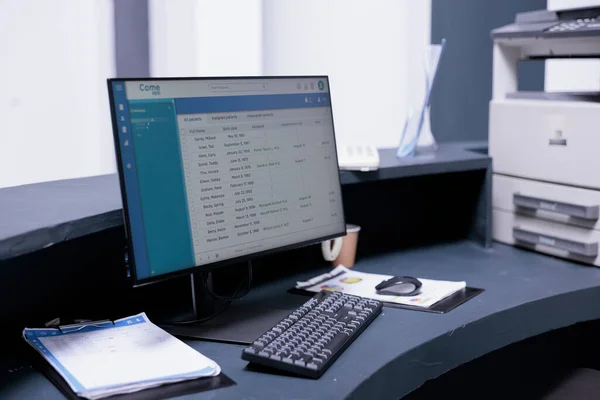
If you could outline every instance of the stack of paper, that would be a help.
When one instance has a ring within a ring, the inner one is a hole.
[[[205,377],[220,375],[220,368],[216,363],[169,334],[149,321],[144,312],[121,320],[55,329],[24,329],[22,337],[49,362],[64,379],[78,396],[90,399],[97,399],[123,393],[129,393],[165,384]]]
[[[320,275],[305,282],[297,282],[296,288],[318,293],[322,290],[334,290],[358,296],[370,298],[386,302],[423,307],[430,307],[442,300],[466,287],[466,282],[441,281],[418,278],[422,285],[419,293],[414,296],[399,296],[381,295],[377,294],[375,287],[384,280],[392,278],[393,276],[358,272],[340,265],[327,274]]]

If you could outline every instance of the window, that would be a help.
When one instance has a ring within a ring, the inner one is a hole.
[[[110,173],[116,172],[106,83],[106,78],[114,76],[115,70],[113,28],[113,0],[82,1],[78,0],[47,1],[43,0],[22,1],[10,0],[2,3],[0,14],[0,49],[3,61],[0,65],[0,74],[3,78],[0,94],[0,187]]]
[[[150,29],[152,56],[152,76],[304,75],[329,74],[332,88],[332,101],[338,142],[368,143],[381,147],[398,146],[405,117],[412,104],[419,104],[424,94],[423,61],[423,49],[430,41],[430,1],[392,0],[373,2],[357,0],[285,0],[178,1],[150,0]]]

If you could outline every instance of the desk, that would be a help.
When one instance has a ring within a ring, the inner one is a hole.
[[[100,176],[41,183],[0,189],[0,261],[36,251],[43,248],[80,237],[123,225],[121,196],[118,176],[114,174]],[[490,170],[491,159],[487,154],[487,142],[458,142],[440,144],[438,150],[434,153],[399,159],[395,157],[396,149],[380,149],[381,169],[372,172],[341,171],[340,179],[343,186],[361,183],[467,171]],[[482,210],[478,211],[479,226],[474,230],[487,241],[492,237],[488,226],[491,215],[490,201],[491,189],[489,182],[482,193]]]
[[[253,371],[246,368],[247,363],[239,358],[243,346],[196,341],[186,341],[194,348],[217,361],[225,373],[237,382],[236,386],[184,397],[188,399],[202,399],[345,398],[383,398],[398,399],[419,387],[425,382],[480,356],[523,339],[579,322],[600,318],[600,269],[587,267],[502,245],[487,250],[469,240],[430,247],[379,255],[358,261],[357,269],[368,272],[415,275],[420,277],[453,280],[464,279],[472,286],[486,288],[485,292],[445,315],[440,315],[385,307],[383,312],[344,353],[319,380],[313,380]],[[42,375],[26,365],[15,372],[0,371],[0,398],[35,398],[60,399],[62,394]],[[248,297],[248,301],[261,301],[289,296],[286,291],[297,280],[309,278],[308,272],[256,288]]]

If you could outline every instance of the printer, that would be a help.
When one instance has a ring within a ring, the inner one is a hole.
[[[599,249],[600,235],[600,93],[587,92],[583,93],[518,92],[517,67],[520,61],[534,59],[567,58],[600,58],[600,7],[559,11],[543,10],[518,14],[514,23],[491,31],[493,46],[493,95],[489,107],[489,152],[493,159],[493,187],[492,191],[493,237],[500,242],[526,247],[533,250],[593,265],[600,265]]]

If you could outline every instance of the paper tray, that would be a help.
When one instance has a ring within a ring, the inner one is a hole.
[[[383,302],[384,306],[389,307],[413,310],[418,311],[442,314],[446,313],[450,311],[484,291],[484,289],[469,287],[467,287],[441,300],[428,308],[410,305],[396,304],[398,303]],[[287,292],[294,294],[299,294],[307,296],[313,296],[317,293],[301,289],[292,288]]]

